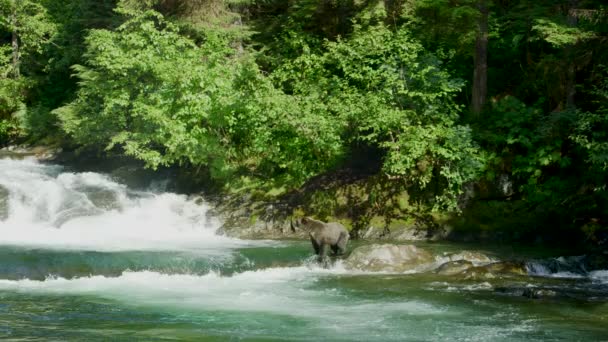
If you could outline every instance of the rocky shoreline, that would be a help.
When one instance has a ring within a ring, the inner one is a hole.
[[[604,285],[608,276],[608,261],[605,255],[591,254],[578,256],[536,259],[501,259],[493,255],[473,250],[437,253],[423,246],[408,244],[380,244],[374,243],[354,248],[341,263],[344,268],[353,272],[395,274],[427,274],[437,279],[433,284],[439,288],[447,284],[457,288],[460,281],[465,289],[490,291],[499,295],[514,296],[537,300],[568,300],[603,301],[608,300],[608,294]],[[573,286],[563,286],[562,281],[570,281]],[[546,280],[542,282],[535,281],[535,278]],[[551,279],[554,279],[556,284],[552,284]],[[475,282],[472,286],[471,281]]]
[[[30,157],[40,160],[44,161],[48,161],[56,159],[63,151],[62,147],[42,146],[38,145],[34,146],[26,145],[10,145],[0,149],[0,158],[8,157],[13,158],[18,158],[20,159]]]
[[[293,216],[289,214],[292,212],[287,204],[281,203],[268,203],[252,201],[246,196],[238,200],[225,198],[221,199],[212,199],[215,208],[214,212],[223,222],[220,233],[232,237],[247,239],[273,239],[296,238],[307,238],[306,232],[292,230],[291,223]],[[365,240],[410,241],[438,241],[447,239],[450,233],[450,226],[428,228],[419,224],[405,225],[393,228],[387,233],[385,227],[371,224],[367,227],[358,238]]]

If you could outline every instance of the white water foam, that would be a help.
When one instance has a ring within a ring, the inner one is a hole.
[[[589,272],[588,276],[592,281],[593,282],[603,284],[608,284],[608,270],[598,270],[590,272]]]
[[[299,267],[273,268],[239,273],[232,276],[222,276],[212,272],[202,276],[185,274],[171,275],[148,271],[138,272],[125,272],[119,277],[94,276],[74,279],[50,278],[43,281],[36,281],[27,279],[15,281],[7,280],[0,280],[0,290],[39,294],[76,295],[93,295],[135,305],[146,305],[165,309],[172,308],[199,311],[213,311],[256,312],[306,318],[334,323],[367,325],[369,321],[369,312],[375,312],[379,315],[413,315],[420,316],[440,314],[444,309],[430,304],[412,300],[392,302],[365,300],[354,300],[335,288],[317,289],[312,286],[319,278],[346,273],[342,268],[328,269],[316,267],[301,266]]]
[[[542,277],[564,279],[589,279],[594,282],[608,282],[608,276],[605,279],[604,276],[608,274],[608,271],[598,271],[586,272],[582,270],[585,269],[579,265],[583,257],[581,256],[580,256],[566,258],[562,257],[546,261],[531,261],[526,264],[526,269],[529,275],[533,276]],[[546,263],[549,262],[553,262],[555,268],[559,268],[556,270],[550,268]],[[576,270],[576,272],[568,269],[568,268]]]
[[[220,225],[219,221],[207,215],[209,208],[206,204],[197,204],[183,196],[170,193],[158,194],[150,192],[132,193],[124,186],[101,174],[89,172],[83,173],[63,173],[60,167],[43,165],[34,160],[18,160],[0,159],[0,186],[8,191],[8,217],[0,223],[0,245],[11,245],[110,251],[123,250],[191,250],[218,251],[250,245],[255,243],[220,236],[215,233]]]
[[[50,278],[43,281],[25,280],[0,280],[0,291],[10,291],[38,295],[59,295],[93,296],[121,302],[125,305],[190,315],[212,315],[235,321],[226,323],[247,326],[248,322],[241,322],[245,317],[263,325],[265,320],[276,322],[298,322],[306,330],[293,332],[294,336],[306,335],[305,340],[391,341],[414,340],[471,340],[470,336],[485,336],[478,341],[506,339],[516,333],[534,330],[536,326],[530,325],[522,328],[520,317],[515,313],[499,325],[493,324],[492,315],[488,316],[486,321],[469,321],[467,317],[474,314],[471,308],[434,304],[415,298],[388,298],[384,299],[359,297],[340,287],[324,286],[323,279],[341,276],[350,273],[340,267],[329,269],[317,267],[300,266],[298,267],[271,268],[223,276],[212,272],[202,276],[185,274],[171,275],[148,271],[138,272],[125,272],[118,277],[95,276],[71,279]],[[513,312],[513,308],[506,308],[501,304],[492,310],[498,314],[505,311]],[[288,340],[291,332],[283,332]],[[254,337],[249,330],[247,336]],[[486,284],[480,284],[485,290]]]

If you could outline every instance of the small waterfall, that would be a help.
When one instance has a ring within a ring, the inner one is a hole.
[[[531,260],[526,263],[526,268],[529,274],[533,276],[560,278],[590,278],[595,273],[599,275],[597,272],[605,272],[603,271],[589,271],[588,268],[585,255],[577,256],[561,257],[538,260]]]
[[[539,261],[531,261],[526,263],[526,269],[528,273],[528,274],[538,276],[549,276],[553,273],[543,262]]]
[[[497,185],[503,195],[508,196],[512,195],[514,191],[513,188],[513,183],[510,178],[509,174],[500,174],[498,177],[497,181]]]
[[[160,192],[165,186],[162,182],[153,183],[155,189],[135,192],[105,175],[92,172],[77,173],[67,172],[60,166],[42,164],[33,159],[27,160],[0,159],[0,244],[42,246],[94,250],[132,250],[161,249],[172,250],[210,248],[218,249],[244,244],[245,242],[216,235],[220,222],[208,214],[209,207],[206,203],[198,204],[182,195]]]

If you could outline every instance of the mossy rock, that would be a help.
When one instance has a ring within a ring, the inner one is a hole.
[[[467,269],[464,273],[466,279],[484,279],[501,277],[506,276],[526,276],[528,273],[524,264],[519,262],[511,262],[505,261],[503,262],[497,262],[486,265],[474,267]]]

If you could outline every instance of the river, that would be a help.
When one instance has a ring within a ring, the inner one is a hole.
[[[321,268],[313,261],[311,245],[305,241],[240,240],[215,234],[221,223],[209,214],[210,206],[182,195],[166,192],[162,182],[154,182],[145,188],[131,188],[103,173],[77,172],[61,166],[41,163],[33,159],[0,159],[0,340],[113,341],[223,341],[227,340],[368,341],[608,341],[608,270],[582,270],[576,267],[557,269],[550,265],[576,263],[553,252],[513,246],[491,246],[436,243],[418,244],[438,255],[463,249],[480,251],[497,259],[527,258],[528,275],[522,276],[500,276],[483,279],[440,275],[434,272],[407,272],[399,274],[348,269],[339,261],[329,268]],[[557,295],[535,298],[521,295],[529,288],[544,288]]]

